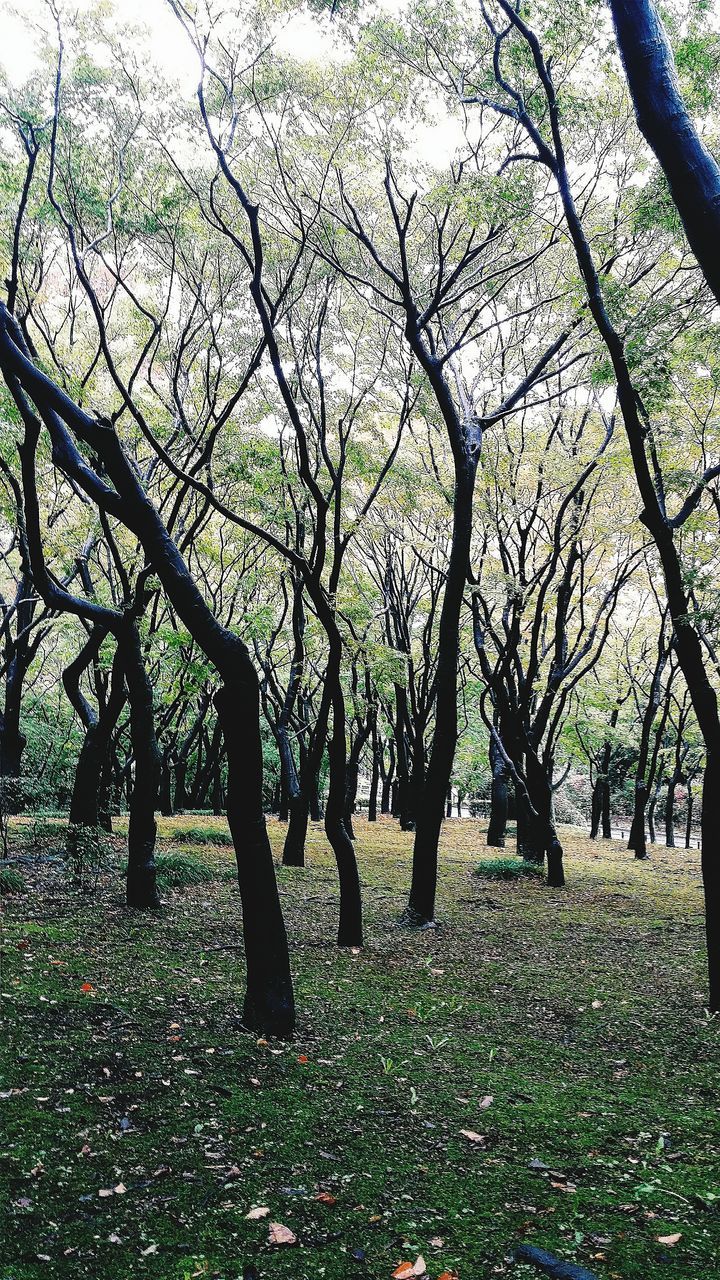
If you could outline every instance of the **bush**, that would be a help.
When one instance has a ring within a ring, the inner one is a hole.
[[[527,877],[542,878],[543,872],[541,865],[513,857],[482,860],[476,868],[476,874],[482,878],[502,880],[513,880]]]
[[[100,828],[68,824],[67,829],[67,841],[65,851],[66,869],[77,887],[84,893],[91,893],[95,891],[100,873],[110,860],[112,845],[107,832]]]
[[[220,845],[232,845],[232,838],[226,826],[194,826],[179,828],[162,837],[168,841],[199,845],[215,844]]]
[[[170,889],[180,889],[211,881],[216,878],[212,870],[192,857],[179,853],[157,855],[156,860],[157,882],[160,887]]]
[[[24,878],[20,872],[14,868],[8,866],[4,866],[0,868],[0,894],[6,895],[25,892],[26,886]]]

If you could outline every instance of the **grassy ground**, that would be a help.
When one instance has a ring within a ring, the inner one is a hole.
[[[74,892],[57,862],[24,867],[29,893],[4,899],[2,991],[5,1021],[0,1129],[0,1192],[6,1220],[0,1266],[2,1280],[68,1277],[253,1280],[387,1280],[399,1262],[423,1255],[432,1280],[447,1270],[466,1280],[538,1274],[509,1260],[509,1245],[524,1239],[585,1265],[605,1280],[709,1280],[718,1274],[718,1022],[705,1015],[698,855],[654,850],[650,862],[639,864],[618,844],[607,847],[567,834],[568,887],[555,892],[532,880],[490,881],[473,874],[485,850],[481,823],[453,820],[444,829],[438,930],[414,934],[397,923],[408,883],[411,841],[388,820],[358,826],[358,848],[365,886],[368,945],[361,955],[334,948],[336,880],[320,829],[311,831],[309,869],[279,872],[293,950],[301,1026],[292,1045],[258,1041],[243,1030],[238,1013],[242,976],[238,902],[223,824],[194,817],[161,823],[162,848],[191,853],[213,870],[214,880],[167,894],[163,913],[148,919],[126,913],[118,867],[101,879],[95,898]],[[25,846],[50,852],[63,842],[56,829],[25,828]],[[297,1236],[297,1245],[269,1245],[269,1222],[284,1224]],[[283,829],[271,823],[273,841],[279,847]]]

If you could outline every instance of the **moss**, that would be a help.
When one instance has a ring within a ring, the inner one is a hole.
[[[78,1277],[237,1280],[253,1267],[263,1280],[388,1280],[399,1261],[424,1254],[432,1280],[447,1268],[466,1280],[502,1275],[524,1280],[537,1273],[506,1262],[509,1244],[521,1238],[585,1266],[603,1280],[704,1280],[715,1274],[718,1245],[717,1065],[719,1025],[705,1014],[702,910],[697,855],[653,851],[648,863],[636,863],[620,845],[596,845],[567,833],[565,891],[521,879],[513,887],[474,876],[484,827],[473,821],[447,823],[443,837],[437,931],[413,932],[394,924],[407,896],[412,839],[389,820],[357,824],[357,845],[365,889],[368,946],[358,955],[336,949],[336,872],[320,827],[311,826],[306,870],[284,869],[279,877],[292,945],[301,1026],[292,1044],[259,1042],[241,1027],[242,958],[238,890],[217,871],[230,868],[227,849],[191,840],[188,821],[174,819],[165,827],[214,878],[150,919],[125,912],[114,877],[105,876],[94,899],[68,894],[60,868],[45,864],[27,872],[31,893],[5,905],[5,1004],[8,1033],[0,1037],[3,1077],[0,1195],[7,1208],[0,1276],[5,1280]],[[274,1250],[266,1243],[270,1218],[296,1231],[298,1246]],[[266,1220],[246,1220],[256,1204],[271,1210]],[[270,833],[279,856],[284,829],[274,822]],[[679,1234],[676,1246],[662,1245],[657,1237]]]

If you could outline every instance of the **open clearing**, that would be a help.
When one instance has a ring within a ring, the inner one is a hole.
[[[5,1018],[0,1173],[8,1222],[0,1267],[3,1280],[74,1276],[299,1280],[384,1280],[402,1260],[424,1256],[432,1280],[448,1269],[464,1280],[538,1275],[508,1260],[512,1243],[531,1241],[613,1280],[711,1280],[718,1268],[718,1022],[704,1013],[703,931],[698,854],[656,849],[640,864],[619,844],[592,843],[565,830],[568,887],[556,892],[535,881],[480,880],[474,870],[487,851],[481,822],[452,820],[443,829],[438,930],[412,932],[397,923],[407,893],[411,839],[390,820],[357,823],[357,845],[365,887],[368,945],[360,955],[335,948],[336,892],[335,870],[320,827],[310,830],[308,869],[279,871],[292,948],[300,1023],[291,1045],[261,1042],[243,1030],[238,1011],[242,963],[239,904],[223,820],[189,817],[160,821],[160,850],[189,853],[213,870],[213,881],[164,894],[165,909],[150,919],[127,913],[119,857],[91,898],[72,890],[58,861],[28,862],[23,870],[30,892],[4,900],[2,991]],[[35,823],[24,836],[28,853],[53,853],[63,841],[58,824]],[[269,1245],[269,1223],[284,1224],[298,1239],[294,1245]],[[276,853],[284,829],[270,822]]]

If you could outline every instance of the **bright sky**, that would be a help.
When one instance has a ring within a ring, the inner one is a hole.
[[[150,37],[152,58],[170,78],[175,79],[187,95],[194,92],[197,81],[197,59],[186,35],[165,0],[115,0],[112,7],[120,19],[147,29]],[[36,39],[32,27],[34,21],[47,31],[53,25],[43,0],[0,0],[0,65],[13,83],[19,86],[39,63],[35,53]],[[307,60],[341,58],[343,54],[337,43],[336,29],[327,15],[320,16],[299,12],[279,30],[276,45],[279,50]],[[415,146],[421,161],[445,166],[462,145],[462,133],[456,121],[451,121],[439,104],[437,121],[431,125],[417,124]],[[73,0],[72,11],[77,12],[98,10],[98,0]],[[378,6],[397,13],[403,0],[378,0]]]
[[[112,7],[120,19],[146,28],[150,34],[153,58],[169,76],[176,78],[190,92],[197,82],[197,60],[186,35],[165,0],[116,0]],[[2,42],[0,46],[0,62],[15,83],[20,83],[37,64],[33,49],[34,39],[28,20],[36,20],[44,26],[49,25],[46,8],[41,0],[24,0],[24,4],[11,0],[0,0],[0,18],[2,22]],[[312,59],[330,53],[333,39],[311,15],[298,15],[278,37],[278,48],[291,51],[300,58]],[[79,0],[71,6],[74,12],[91,11],[98,8],[97,0]]]

